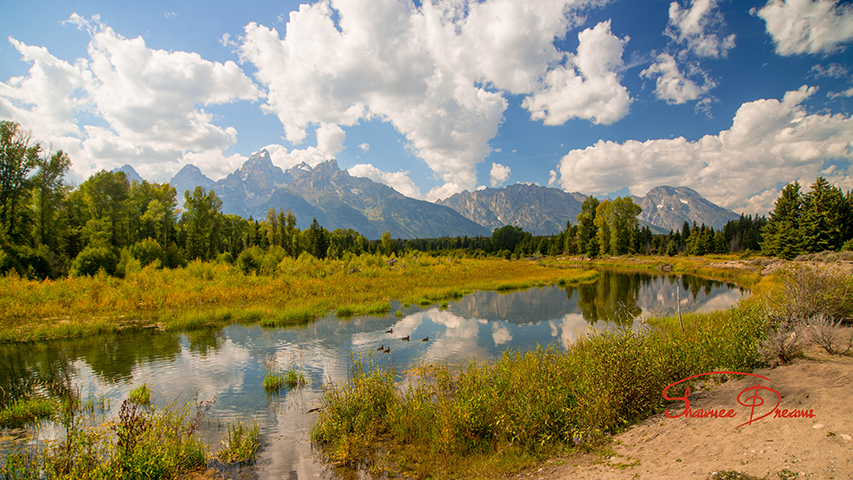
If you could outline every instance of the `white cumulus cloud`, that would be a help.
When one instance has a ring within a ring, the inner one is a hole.
[[[368,178],[378,183],[384,184],[394,189],[400,193],[408,197],[418,199],[422,198],[420,190],[409,177],[409,171],[389,172],[383,171],[369,164],[358,164],[346,169],[351,176]]]
[[[691,69],[693,73],[702,76],[704,80],[701,86],[680,71],[674,57],[666,53],[661,53],[656,58],[655,62],[649,67],[641,72],[641,77],[656,78],[655,96],[671,104],[681,104],[698,99],[716,85],[709,78],[695,68]]]
[[[666,51],[656,55],[654,63],[641,72],[641,77],[655,79],[655,97],[670,104],[681,104],[697,100],[696,111],[711,116],[710,106],[715,100],[708,94],[717,84],[698,63],[701,58],[726,58],[729,50],[735,47],[735,34],[724,36],[725,22],[718,8],[718,0],[691,0],[689,6],[682,7],[679,2],[671,2],[669,10],[669,19],[664,34],[671,39]]]
[[[627,114],[630,97],[618,78],[624,41],[611,34],[608,21],[581,33],[581,44],[576,55],[558,50],[554,43],[579,24],[583,10],[607,2],[600,0],[545,0],[533,3],[516,0],[439,0],[418,6],[402,0],[323,0],[290,13],[284,32],[252,22],[237,43],[241,59],[255,66],[257,80],[268,90],[263,109],[278,116],[289,142],[297,144],[306,138],[308,130],[324,123],[346,127],[374,117],[390,123],[405,137],[411,148],[445,183],[427,194],[428,200],[442,198],[477,185],[475,166],[491,152],[488,143],[496,134],[508,104],[504,94],[526,95],[525,104],[533,117],[555,125],[572,118],[588,119],[598,123],[612,123]]]
[[[682,8],[678,2],[671,2],[669,10],[669,21],[665,33],[675,41],[679,43],[685,43],[689,51],[700,57],[710,57],[715,58],[726,57],[729,50],[735,46],[735,35],[731,34],[723,38],[714,30],[720,30],[725,24],[717,8],[717,0],[691,0],[690,8]]]
[[[157,50],[148,48],[142,38],[126,39],[94,16],[88,20],[74,13],[67,22],[89,33],[88,58],[80,58],[72,65],[53,57],[45,48],[28,46],[14,39],[9,39],[25,60],[33,63],[28,77],[13,78],[7,83],[0,83],[0,113],[18,121],[44,141],[68,151],[73,160],[72,169],[78,178],[84,178],[98,168],[108,169],[131,162],[143,175],[150,172],[159,178],[164,171],[177,171],[181,158],[189,152],[223,151],[236,141],[237,131],[232,127],[216,125],[204,107],[242,100],[257,100],[262,93],[234,62],[210,62],[191,52]],[[94,125],[80,120],[86,114],[100,120]]]
[[[631,101],[628,91],[620,82],[619,73],[623,66],[622,53],[627,39],[620,39],[611,33],[610,21],[599,23],[596,27],[582,31],[578,36],[579,40],[578,54],[574,56],[567,54],[566,65],[551,69],[545,77],[544,85],[532,95],[523,99],[522,106],[530,111],[532,119],[541,119],[547,125],[560,125],[573,118],[587,119],[597,124],[611,124],[627,115]]]
[[[785,56],[801,54],[828,54],[843,49],[845,44],[853,40],[853,7],[848,3],[840,6],[838,0],[770,0],[767,4],[755,13],[766,22],[766,29],[776,45],[776,53]]]
[[[506,181],[509,177],[511,172],[510,168],[504,165],[497,163],[493,163],[491,167],[490,174],[490,182],[492,187],[496,187],[500,185]]]
[[[628,186],[632,193],[643,194],[658,185],[689,186],[719,205],[746,213],[766,213],[771,210],[776,186],[797,180],[806,185],[811,184],[818,175],[824,174],[832,182],[846,189],[853,187],[853,181],[848,168],[824,169],[825,163],[839,160],[849,162],[852,158],[853,118],[843,114],[808,114],[801,104],[817,90],[813,87],[804,86],[798,90],[787,92],[782,99],[762,99],[743,104],[736,113],[730,129],[691,142],[683,138],[617,142],[601,141],[590,147],[570,151],[559,163],[560,184],[566,191],[581,191],[592,194],[604,194]]]

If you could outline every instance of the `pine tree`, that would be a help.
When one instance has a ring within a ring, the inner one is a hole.
[[[812,253],[828,250],[839,250],[843,243],[843,232],[845,220],[845,199],[842,190],[833,186],[823,177],[819,177],[811,187],[811,191],[804,196],[800,229],[802,237],[802,248],[805,252]]]
[[[802,200],[799,183],[795,181],[787,185],[783,189],[780,196],[776,201],[774,211],[770,213],[770,217],[762,232],[765,240],[761,244],[762,252],[767,255],[776,256],[787,259],[792,259],[801,253],[801,244],[802,240],[799,231],[799,227],[802,208]]]

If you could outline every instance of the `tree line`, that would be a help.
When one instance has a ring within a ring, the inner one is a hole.
[[[802,253],[853,249],[853,195],[829,184],[822,176],[803,194],[797,181],[785,187],[769,217],[742,216],[717,230],[708,226],[685,222],[682,228],[659,236],[637,221],[642,209],[627,196],[602,201],[590,195],[583,203],[574,225],[570,220],[558,235],[535,236],[512,224],[494,230],[491,236],[396,240],[387,231],[380,239],[368,240],[353,229],[326,230],[314,219],[309,228],[298,229],[292,212],[270,209],[262,220],[221,213],[222,202],[214,192],[200,187],[183,193],[183,209],[178,208],[178,192],[168,184],[129,181],[123,172],[98,171],[75,189],[64,181],[71,162],[66,152],[46,150],[15,122],[0,121],[0,273],[10,271],[32,278],[53,278],[67,275],[93,274],[102,269],[107,273],[121,275],[124,266],[133,260],[144,266],[178,268],[193,260],[233,262],[247,273],[273,269],[282,258],[309,254],[318,259],[340,259],[347,255],[376,254],[391,256],[404,252],[426,252],[483,257],[521,258],[530,256],[584,255],[590,258],[631,254],[699,255],[750,250],[790,259]]]
[[[220,259],[232,263],[241,260],[245,270],[253,270],[262,256],[272,251],[276,256],[298,256],[306,252],[320,259],[328,257],[339,258],[348,252],[358,255],[369,249],[371,244],[362,236],[351,229],[328,231],[314,220],[308,228],[299,230],[293,213],[271,210],[262,221],[221,212],[222,202],[214,192],[200,187],[184,193],[183,209],[179,209],[176,189],[165,183],[129,182],[124,172],[98,171],[75,189],[64,181],[71,163],[67,153],[47,151],[15,122],[0,121],[0,273],[12,270],[31,278],[53,278],[70,274],[92,274],[103,268],[108,274],[121,274],[121,267],[132,259],[144,265],[173,268],[180,267],[195,259],[207,261]]]

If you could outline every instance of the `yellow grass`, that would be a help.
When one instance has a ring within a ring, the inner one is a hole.
[[[258,322],[265,325],[280,325],[300,322],[338,311],[350,316],[389,311],[391,299],[410,304],[426,304],[460,296],[476,290],[494,290],[594,280],[598,272],[542,266],[532,262],[520,261],[437,258],[426,256],[402,258],[394,264],[376,256],[365,255],[341,261],[319,261],[313,258],[285,259],[271,276],[244,275],[237,267],[226,264],[194,262],[185,268],[172,270],[149,267],[129,273],[122,279],[101,275],[41,281],[32,281],[12,275],[0,277],[0,342],[40,340],[83,335],[129,327],[157,326],[166,329],[196,328],[211,324]]]

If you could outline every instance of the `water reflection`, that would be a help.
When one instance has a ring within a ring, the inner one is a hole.
[[[198,330],[182,334],[144,330],[45,343],[0,346],[0,404],[39,385],[74,386],[84,396],[108,397],[115,412],[134,385],[150,383],[156,403],[181,402],[196,396],[202,400],[216,399],[206,434],[214,451],[228,422],[258,422],[266,445],[253,475],[262,478],[309,478],[328,475],[313,457],[308,438],[314,415],[306,412],[318,403],[324,384],[347,382],[353,354],[370,355],[377,364],[395,367],[401,373],[419,361],[462,362],[471,359],[494,360],[507,348],[526,350],[553,343],[565,348],[592,328],[612,328],[640,315],[671,313],[680,301],[682,311],[725,308],[739,299],[743,292],[726,284],[687,277],[604,271],[596,284],[565,287],[545,287],[507,293],[478,292],[449,303],[446,309],[393,306],[403,312],[399,319],[393,315],[341,319],[327,317],[297,328],[275,329],[236,325],[221,329]],[[268,396],[262,385],[267,358],[275,357],[283,368],[295,367],[304,373],[310,384],[303,389]],[[389,354],[377,352],[380,346],[391,349]]]

